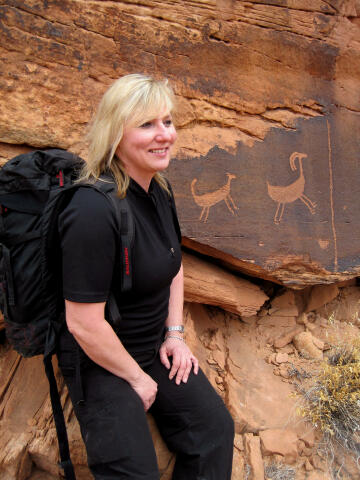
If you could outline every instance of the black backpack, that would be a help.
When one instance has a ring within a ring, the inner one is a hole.
[[[51,359],[55,352],[57,335],[64,319],[64,302],[62,296],[62,281],[59,260],[60,247],[57,237],[57,222],[59,214],[70,200],[73,194],[81,184],[73,184],[83,164],[83,160],[71,153],[58,149],[38,151],[20,155],[8,161],[0,170],[0,308],[4,315],[6,336],[16,351],[25,357],[43,354],[46,373],[48,377],[54,417],[58,438],[61,461],[60,466],[64,469],[66,480],[75,480],[75,474],[70,458],[66,428]],[[123,268],[121,277],[122,291],[131,289],[131,251],[134,233],[132,214],[127,200],[116,197],[114,181],[103,182],[99,181],[94,185],[86,185],[90,188],[95,188],[105,195],[114,208],[120,235]],[[113,296],[111,295],[106,307],[110,317],[115,324],[121,319]]]

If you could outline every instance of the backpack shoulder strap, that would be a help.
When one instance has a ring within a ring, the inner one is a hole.
[[[120,242],[119,249],[122,266],[121,273],[121,291],[124,292],[131,290],[132,286],[132,249],[135,236],[135,226],[132,212],[127,197],[121,198],[117,196],[117,190],[115,182],[111,181],[106,178],[106,181],[99,180],[92,186],[95,188],[106,196],[112,205],[114,210],[120,238]]]
[[[132,254],[131,256],[135,232],[134,220],[129,203],[126,197],[121,199],[114,194],[110,194],[109,198],[113,205],[117,219],[120,236],[120,255],[122,264],[121,281],[121,291],[124,292],[131,290],[132,286]]]
[[[135,234],[135,226],[131,209],[127,197],[121,198],[116,195],[117,191],[115,182],[110,178],[106,176],[105,180],[101,179],[93,184],[84,184],[85,187],[94,188],[105,196],[111,204],[114,211],[117,227],[119,234],[118,252],[122,267],[121,269],[121,292],[126,292],[131,290],[132,286],[132,251]],[[114,294],[111,290],[106,306],[110,322],[115,328],[121,321],[121,317]]]

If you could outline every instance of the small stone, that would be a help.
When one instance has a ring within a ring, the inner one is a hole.
[[[209,356],[209,358],[207,358],[207,363],[210,365],[217,365],[217,363],[212,356]]]
[[[313,342],[317,348],[318,347],[320,350],[324,350],[325,343],[321,340],[313,336]]]
[[[261,453],[260,444],[260,438],[250,433],[246,433],[244,436],[245,444],[245,451],[248,463],[251,468],[251,480],[264,480],[264,465]]]
[[[297,435],[294,431],[281,429],[270,429],[259,432],[259,434],[261,441],[262,451],[264,455],[268,455],[279,454],[283,456],[286,463],[294,463],[298,456],[298,452],[297,443],[298,439]]]
[[[298,324],[308,325],[306,324],[308,324],[308,320],[307,315],[305,312],[303,313],[302,314],[298,316],[297,320],[296,320]]]
[[[216,350],[212,352],[212,353],[214,360],[218,366],[222,369],[224,369],[225,365],[226,358],[225,353],[224,351]]]
[[[277,353],[275,359],[276,363],[281,364],[281,363],[285,363],[289,361],[289,358],[287,353]]]
[[[303,326],[302,328],[299,324],[298,326],[291,330],[291,331],[284,334],[277,338],[274,342],[274,346],[277,348],[281,348],[292,342],[294,336],[303,331]]]
[[[282,364],[281,366],[280,364],[279,370],[280,376],[284,379],[289,379],[290,377],[288,369],[288,366],[284,364]]]
[[[306,446],[307,447],[311,448],[314,447],[316,439],[315,434],[315,429],[310,427],[306,432],[302,433],[299,437],[301,441],[303,441]]]
[[[234,442],[235,449],[236,448],[240,451],[244,451],[244,443],[243,436],[241,434],[237,434],[236,432]]]
[[[304,448],[306,448],[305,443],[303,440],[299,439],[297,442],[297,446],[299,455],[302,455]]]
[[[294,337],[293,341],[295,346],[301,355],[302,355],[306,358],[323,359],[323,352],[314,344],[313,339],[313,335],[309,332],[301,332]]]
[[[268,362],[266,363],[277,365],[276,358],[276,353],[273,353],[269,355],[266,360]]]
[[[325,305],[335,299],[339,293],[339,289],[336,285],[332,284],[333,285],[319,285],[312,287],[312,288],[305,312],[309,312],[315,310]]]
[[[289,344],[279,349],[277,349],[277,352],[282,353],[287,353],[289,355],[293,354],[295,350],[294,346],[291,344]]]
[[[309,448],[305,447],[303,450],[302,455],[308,457],[310,457],[312,455],[313,451],[311,448]]]

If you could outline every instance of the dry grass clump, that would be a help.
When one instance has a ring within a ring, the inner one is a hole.
[[[301,380],[312,377],[312,375],[310,372],[306,372],[304,369],[295,367],[294,364],[290,363],[290,367],[288,368],[288,372],[289,378],[291,378],[295,377],[299,380]]]
[[[296,473],[295,469],[289,466],[281,464],[279,464],[273,463],[265,467],[265,475],[267,479],[276,480],[295,480],[295,473]]]
[[[356,344],[339,346],[334,348],[329,357],[327,362],[323,364],[317,376],[314,384],[309,389],[301,388],[300,390],[306,401],[300,409],[300,414],[310,420],[314,426],[319,428],[324,433],[324,445],[327,452],[330,456],[329,460],[333,459],[338,451],[339,445],[356,458],[357,465],[360,471],[360,341]]]

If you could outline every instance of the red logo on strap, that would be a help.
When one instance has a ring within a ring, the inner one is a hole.
[[[130,275],[130,270],[129,259],[128,248],[126,247],[124,248],[125,262],[125,271],[126,275]]]
[[[63,172],[61,169],[58,174],[56,175],[56,178],[60,179],[59,180],[59,186],[62,187],[64,186],[64,177]]]

